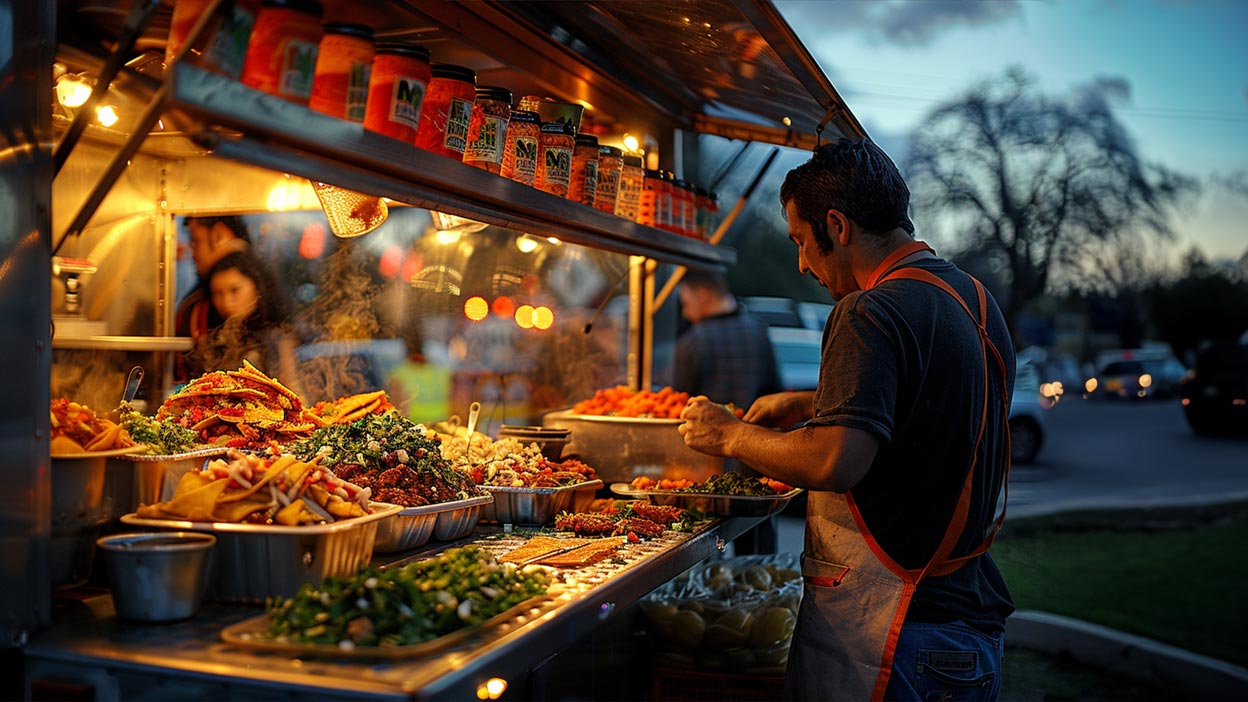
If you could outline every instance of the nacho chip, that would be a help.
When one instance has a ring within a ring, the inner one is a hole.
[[[167,502],[160,505],[160,509],[168,514],[191,521],[213,521],[213,513],[217,502],[229,483],[229,479],[220,479],[203,486],[175,496]],[[179,487],[183,486],[181,481]]]
[[[257,501],[252,499],[225,503],[218,502],[214,511],[214,520],[222,522],[241,522],[253,513],[265,510],[269,505],[268,501]]]
[[[274,518],[275,523],[291,526],[295,526],[301,523],[317,521],[315,517],[307,508],[301,500],[295,500],[277,512]]]
[[[56,435],[51,438],[50,443],[50,453],[54,455],[73,454],[86,452],[84,447],[70,437],[63,435]]]

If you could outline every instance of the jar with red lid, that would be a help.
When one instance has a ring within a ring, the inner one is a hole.
[[[204,69],[236,79],[240,77],[247,52],[248,43],[260,8],[260,0],[223,0],[223,6],[205,29],[196,45],[187,55],[187,59]],[[177,0],[174,5],[166,48],[166,65],[172,64],[193,27],[207,8],[212,0]]]
[[[599,147],[597,138],[593,135],[583,134],[577,134],[575,139],[568,195],[567,198],[594,207],[599,175]]]
[[[597,190],[595,208],[605,212],[614,213],[623,163],[623,153],[619,148],[611,146],[599,146],[599,162]]]
[[[505,141],[501,176],[531,186],[535,185],[536,174],[540,142],[540,116],[535,112],[520,110],[512,110]]]
[[[575,130],[572,125],[562,122],[542,122],[541,127],[535,184],[538,189],[563,197],[568,197]]]
[[[619,216],[632,221],[638,221],[645,172],[643,168],[641,157],[632,155],[623,155],[622,160],[622,165],[614,213]]]
[[[511,91],[505,88],[493,86],[481,86],[476,89],[469,127],[468,142],[463,158],[463,162],[496,174],[501,173],[506,134],[510,118]]]
[[[472,69],[450,64],[433,64],[432,77],[421,112],[415,143],[417,147],[462,161],[467,144],[472,111],[476,96],[476,73]]]
[[[299,104],[307,105],[311,94],[319,44],[323,33],[321,22],[323,11],[322,3],[312,0],[264,0],[251,35],[240,79],[245,85]]]
[[[363,25],[342,23],[328,23],[323,26],[324,33],[319,46],[312,91],[309,103],[310,109],[342,119],[358,122],[364,121],[369,89],[369,79],[375,51],[372,29]]]
[[[410,144],[414,143],[429,82],[432,78],[428,49],[421,45],[405,42],[383,42],[377,44],[370,75],[369,88],[364,120],[365,129],[386,135]]]

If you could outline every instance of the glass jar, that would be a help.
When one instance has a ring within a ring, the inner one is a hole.
[[[595,208],[605,212],[614,213],[623,163],[623,153],[619,148],[611,146],[599,146],[599,161],[597,191]]]
[[[372,28],[357,24],[332,23],[323,25],[324,33],[319,46],[311,96],[309,102],[310,109],[338,118],[356,122],[364,121],[369,89],[369,79],[375,51]]]
[[[661,171],[647,169],[644,173],[643,188],[641,201],[639,222],[645,225],[666,230],[670,227],[670,188]]]
[[[535,181],[540,138],[540,116],[534,111],[512,110],[505,142],[501,175],[506,178],[531,186],[535,186]]]
[[[410,144],[414,144],[428,84],[432,78],[428,49],[421,45],[403,42],[384,42],[377,45],[370,76],[369,89],[364,121],[365,129],[386,135]]]
[[[475,91],[476,97],[470,120],[468,142],[463,158],[464,162],[495,174],[501,174],[504,149],[510,115],[511,91],[505,88],[493,86],[480,86]]]
[[[462,161],[467,145],[472,110],[476,95],[476,73],[472,69],[450,64],[433,64],[432,77],[421,112],[415,143],[417,147]]]
[[[260,5],[258,0],[222,0],[225,6],[206,28],[198,43],[202,50],[193,48],[187,56],[189,60],[204,69],[236,79],[240,77],[247,52],[248,43],[253,30]],[[212,0],[177,0],[174,5],[166,48],[166,65],[172,64],[190,32]]]
[[[575,131],[571,124],[556,122],[542,122],[541,127],[535,184],[538,189],[566,198],[568,196]]]
[[[248,86],[306,106],[311,94],[319,44],[323,33],[321,22],[323,5],[315,0],[264,0],[251,35],[240,80]]]
[[[705,240],[709,239],[710,233],[708,226],[708,220],[709,216],[708,207],[709,198],[706,190],[699,186],[695,186],[694,190],[696,217],[696,229],[698,238]]]
[[[624,155],[622,159],[622,166],[614,213],[619,216],[632,221],[638,221],[643,186],[645,174],[640,156]]]
[[[594,206],[599,174],[599,148],[597,139],[594,135],[578,134],[575,138],[568,198],[586,205]]]
[[[675,223],[676,217],[674,214],[674,227],[680,234],[690,237],[696,237],[696,211],[694,205],[694,196],[690,185],[682,179],[675,179],[675,185],[673,201],[674,212],[679,211],[679,224]]]

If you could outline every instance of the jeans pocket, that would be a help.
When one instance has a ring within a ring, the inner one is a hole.
[[[963,672],[942,670],[931,666],[921,664],[916,672],[915,689],[921,700],[961,701],[976,702],[995,699],[996,695],[994,691],[996,678],[996,672],[981,673],[975,670]]]

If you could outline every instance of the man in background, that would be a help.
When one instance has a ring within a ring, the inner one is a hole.
[[[704,395],[714,402],[747,410],[758,397],[779,391],[781,386],[777,365],[765,323],[749,314],[730,291],[724,276],[715,272],[689,269],[678,286],[682,316],[693,325],[678,339],[674,356],[673,388],[695,396]],[[733,541],[736,555],[775,553],[777,546],[777,532],[772,518]],[[733,459],[726,459],[725,469],[756,476],[757,472]]]
[[[180,302],[175,313],[174,332],[176,336],[188,336],[197,341],[210,330],[220,326],[224,320],[212,305],[208,285],[208,273],[219,260],[230,253],[248,251],[250,244],[250,239],[245,225],[238,216],[213,216],[209,217],[187,217],[182,221],[189,234],[191,256],[195,266],[198,279],[196,286]],[[179,359],[175,373],[178,380],[184,382],[204,372],[186,355]]]

